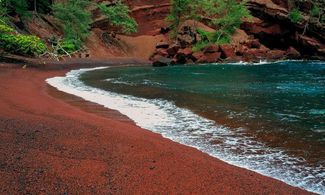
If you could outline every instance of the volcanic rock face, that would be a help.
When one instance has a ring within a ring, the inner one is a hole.
[[[253,20],[243,23],[241,28],[247,32],[247,34],[252,35],[267,47],[273,50],[284,50],[282,51],[290,50],[288,58],[292,56],[293,49],[297,51],[294,56],[297,57],[299,52],[302,58],[306,58],[325,59],[323,51],[325,47],[325,26],[317,22],[309,20],[305,16],[302,22],[296,24],[296,23],[291,22],[288,16],[289,12],[288,10],[289,4],[287,0],[249,0],[247,5],[254,17]],[[308,21],[308,26],[304,34],[305,26]]]
[[[311,20],[306,17],[299,23],[293,23],[289,18],[289,11],[292,7],[288,0],[249,0],[247,5],[253,16],[253,18],[244,22],[234,35],[230,44],[218,47],[208,46],[200,51],[196,51],[190,54],[185,54],[180,50],[176,50],[172,47],[167,49],[168,57],[180,63],[199,63],[246,61],[274,60],[287,59],[325,59],[325,26],[317,22]],[[192,28],[191,22],[187,21],[183,24],[177,38],[180,48],[191,48],[195,42],[201,39]],[[302,2],[303,6],[306,10],[311,9],[307,2]],[[203,25],[209,31],[212,29],[200,23],[200,29]],[[308,28],[305,28],[308,21]]]

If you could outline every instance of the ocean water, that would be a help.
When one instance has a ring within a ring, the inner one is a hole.
[[[64,77],[48,78],[47,83],[62,91],[79,96],[85,99],[119,111],[133,120],[140,126],[183,144],[191,146],[229,163],[255,171],[316,193],[325,194],[325,62],[285,61],[287,62],[265,63],[258,65],[236,64],[214,64],[194,66],[178,66],[159,68],[145,67],[100,68],[76,70],[70,72]]]

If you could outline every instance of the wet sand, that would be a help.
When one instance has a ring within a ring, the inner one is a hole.
[[[190,147],[185,146],[166,139],[159,135],[138,127],[132,122],[114,111],[110,111],[94,104],[87,103],[80,99],[60,93],[45,83],[46,78],[65,74],[69,68],[61,67],[59,71],[54,68],[50,70],[38,69],[0,68],[0,194],[144,194],[308,194],[308,192],[288,185],[280,181],[240,168],[228,164]]]

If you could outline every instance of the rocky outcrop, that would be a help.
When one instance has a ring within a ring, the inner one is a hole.
[[[290,4],[285,0],[249,0],[247,5],[254,17],[252,20],[244,22],[241,27],[249,35],[251,35],[258,39],[262,44],[272,50],[281,50],[286,51],[290,49],[291,53],[293,48],[297,51],[295,57],[297,57],[299,52],[299,58],[316,59],[325,59],[325,56],[323,51],[325,47],[325,26],[318,22],[314,21],[306,15],[302,15],[304,16],[302,21],[298,23],[292,23],[288,15],[289,13],[288,9]],[[292,55],[284,56],[282,57],[291,57]],[[309,26],[306,26],[307,22]]]
[[[151,64],[155,67],[161,67],[171,65],[171,63],[174,61],[170,59],[162,56],[158,56],[160,57],[155,57],[157,58],[153,59],[153,63]]]

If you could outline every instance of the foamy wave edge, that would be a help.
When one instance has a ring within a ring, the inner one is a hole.
[[[263,143],[258,142],[245,135],[243,129],[229,129],[217,124],[213,121],[207,119],[197,115],[189,110],[177,107],[174,103],[160,99],[154,99],[152,100],[106,91],[85,85],[79,78],[80,75],[88,71],[103,69],[110,67],[98,67],[86,69],[74,70],[69,72],[63,77],[56,77],[47,79],[46,82],[60,91],[80,97],[85,100],[99,104],[110,109],[116,110],[130,118],[139,126],[159,134],[176,142],[196,148],[210,155],[233,165],[254,171],[263,175],[271,177],[282,181],[292,186],[299,187],[314,193],[325,194],[325,187],[322,182],[325,177],[325,168],[321,166],[317,167],[300,167],[299,165],[304,159],[289,156],[282,150],[270,148],[266,147]],[[212,145],[206,135],[211,135],[214,141],[217,139],[221,143]],[[245,154],[239,155],[233,152],[237,150],[244,150],[250,153],[249,155]],[[274,167],[275,161],[282,161],[284,165]],[[191,130],[191,134],[187,133]]]

